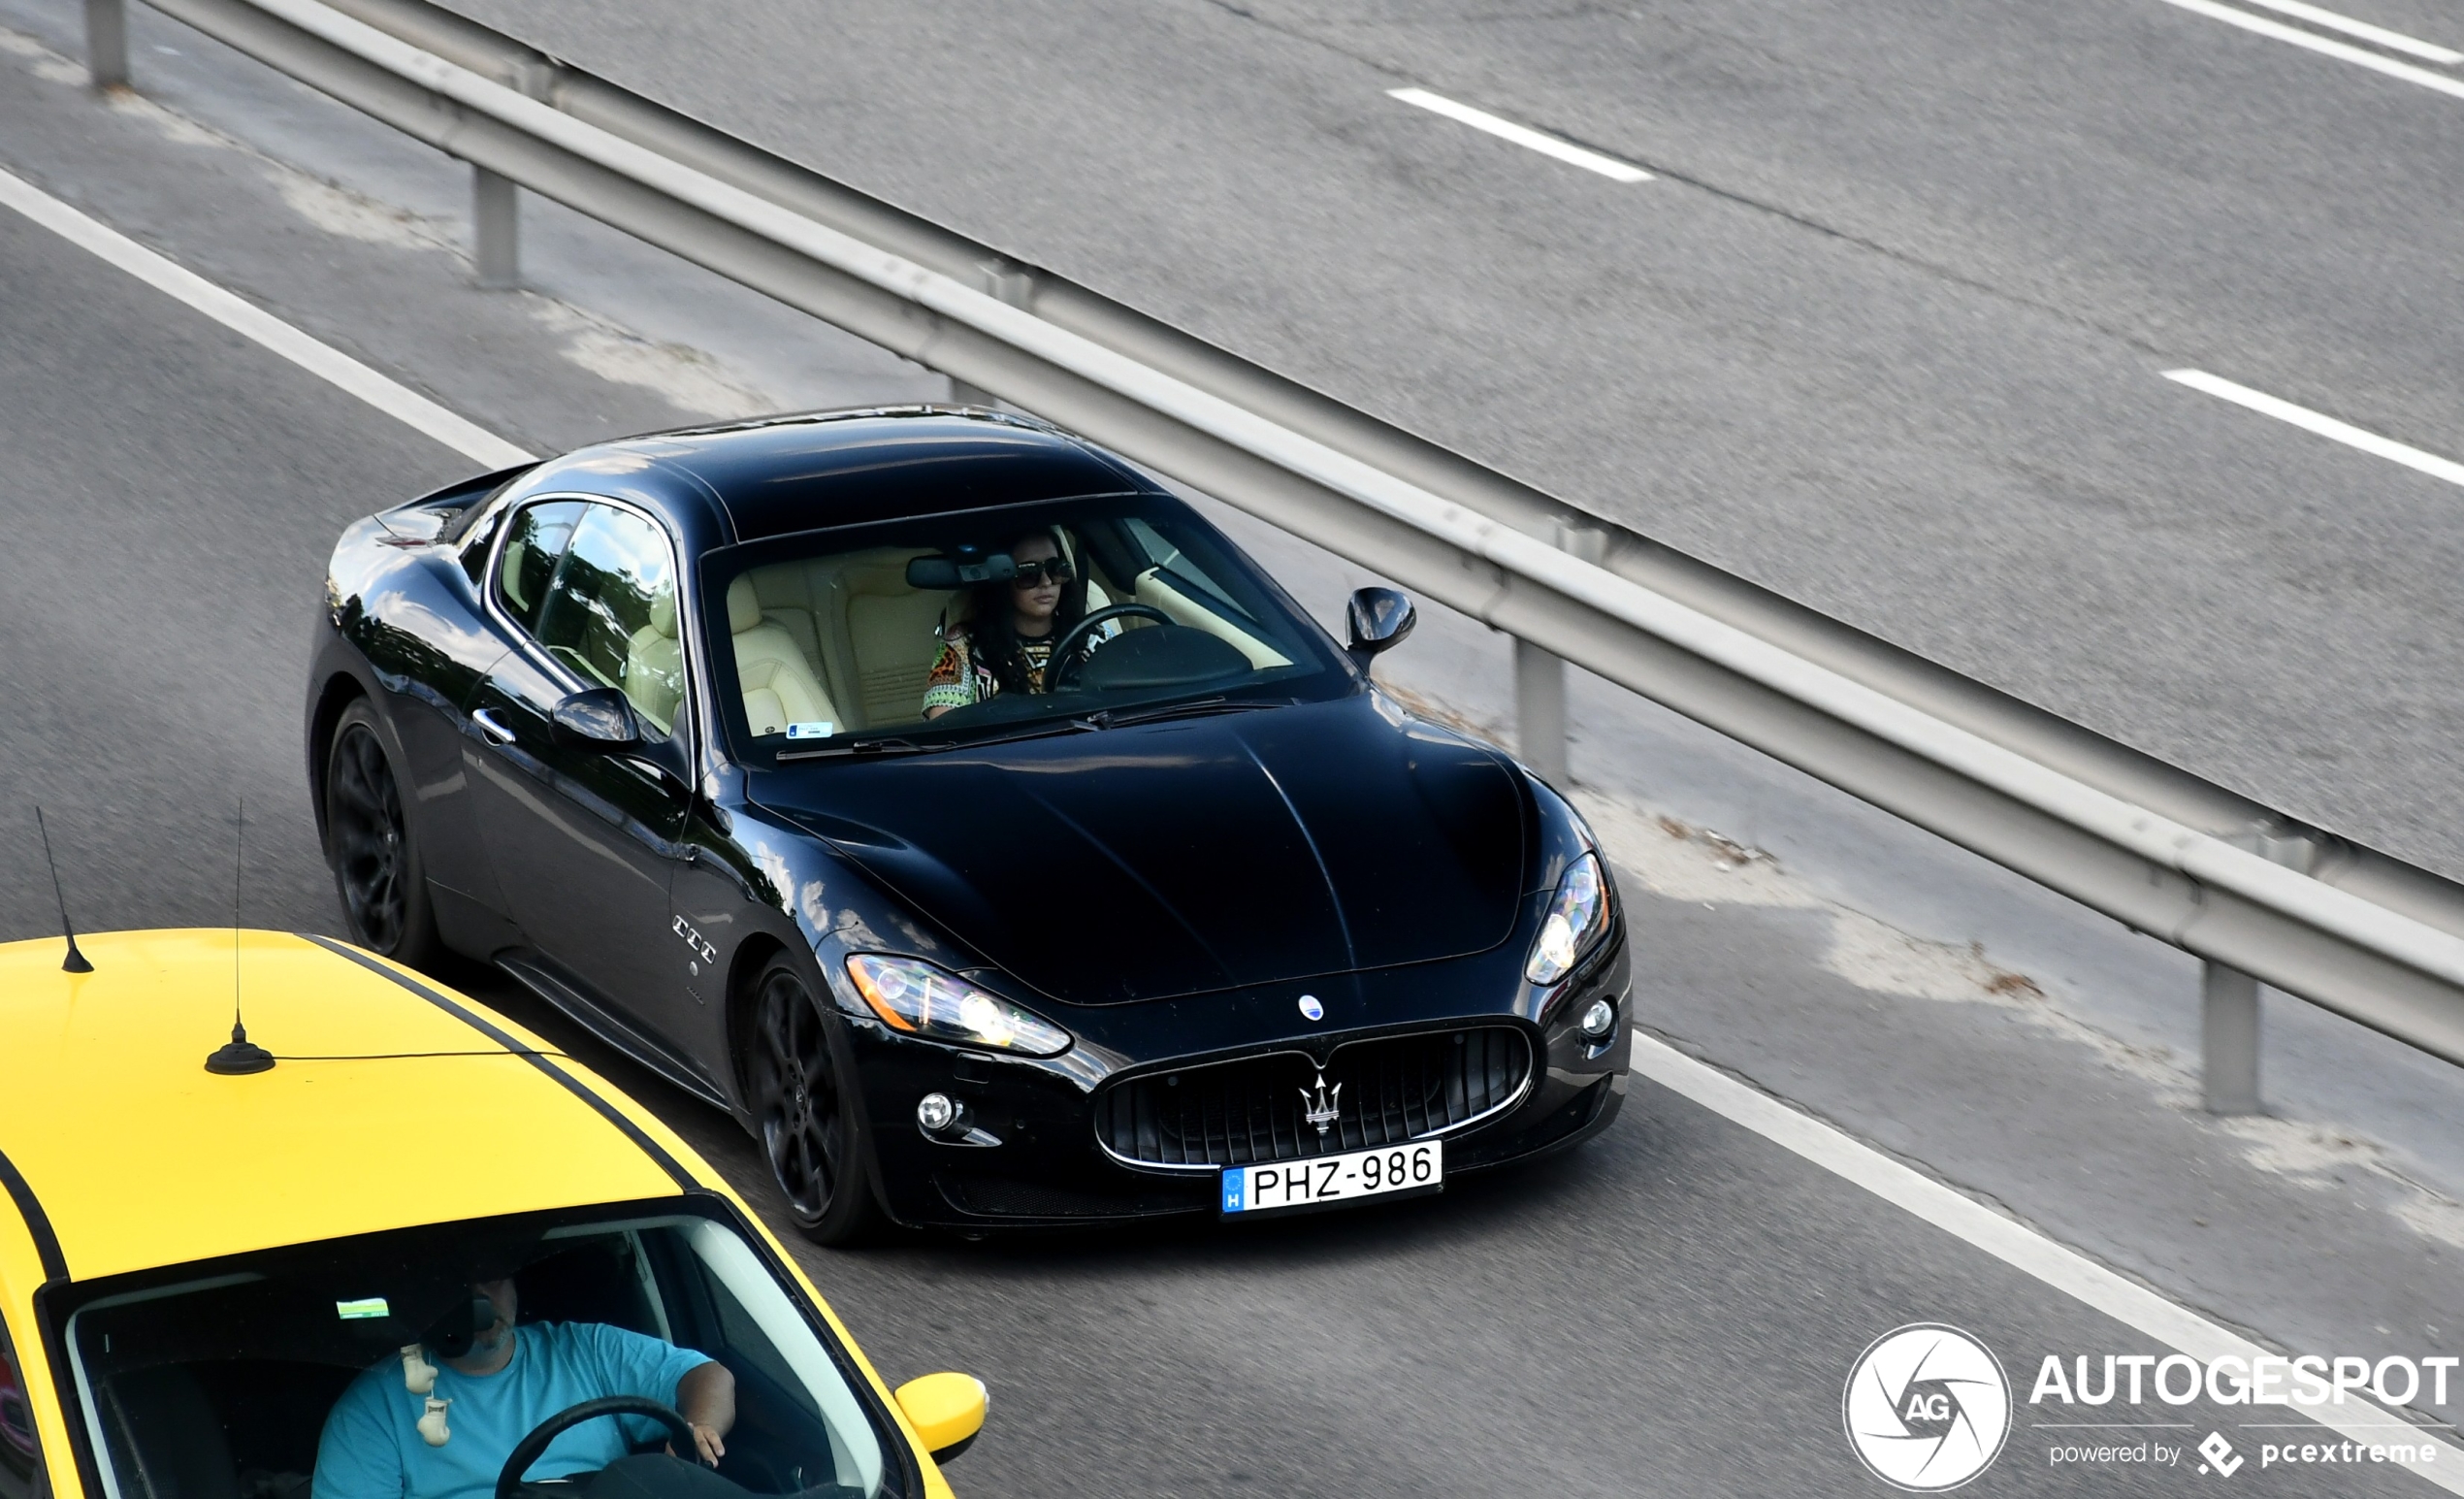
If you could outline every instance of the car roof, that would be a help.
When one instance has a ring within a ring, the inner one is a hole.
[[[225,928],[81,936],[92,973],[63,973],[60,938],[0,944],[0,1183],[28,1221],[46,1277],[81,1280],[290,1244],[503,1214],[665,1196],[711,1183],[687,1147],[654,1119],[573,1062],[543,1055],[545,1043],[470,1001],[336,941]],[[208,1073],[206,1056],[229,1038],[236,978],[250,1038],[281,1059],[270,1071],[238,1077]]]
[[[1116,458],[1042,422],[991,411],[918,407],[801,414],[652,435],[582,449],[536,471],[523,482],[526,490],[551,488],[581,474],[621,472],[620,455],[643,459],[691,483],[722,507],[736,541],[749,541],[829,527],[1089,495],[1155,492],[1156,486]],[[642,486],[651,475],[638,474],[630,483]]]

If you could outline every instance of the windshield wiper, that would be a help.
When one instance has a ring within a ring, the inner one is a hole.
[[[947,748],[964,748],[1010,743],[1041,737],[1087,732],[1092,727],[1082,719],[1071,718],[1054,721],[1042,721],[1006,733],[953,741]]]
[[[1103,709],[1073,717],[1032,723],[1008,733],[922,743],[901,737],[864,738],[837,745],[779,751],[774,759],[780,764],[825,758],[870,758],[927,754],[1178,719],[1286,706],[1299,700],[1235,700],[1215,696],[1154,706]]]
[[[906,738],[886,737],[853,740],[845,744],[795,750],[781,750],[775,757],[777,764],[820,758],[879,757],[937,752],[954,747],[948,743],[920,744]]]
[[[1007,733],[921,743],[901,737],[861,738],[843,745],[781,751],[775,757],[777,764],[823,758],[881,758],[938,753],[1089,731],[1093,726],[1078,719],[1040,722]]]
[[[1102,709],[1082,716],[1077,722],[1101,730],[1190,717],[1253,710],[1291,705],[1287,700],[1231,700],[1219,695],[1144,708]]]

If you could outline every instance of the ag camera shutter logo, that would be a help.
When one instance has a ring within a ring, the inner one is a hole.
[[[1851,1448],[1873,1475],[1900,1489],[1931,1493],[1956,1488],[1983,1473],[1997,1458],[2012,1426],[2012,1390],[1998,1359],[1975,1337],[1943,1323],[1916,1323],[1895,1329],[1871,1343],[1854,1363],[1843,1393],[1843,1422]]]

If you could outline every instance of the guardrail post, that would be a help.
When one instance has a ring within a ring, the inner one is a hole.
[[[126,0],[84,0],[89,74],[93,85],[99,89],[125,87],[131,82],[127,38]]]
[[[2209,960],[2202,963],[2203,1071],[2205,1105],[2209,1112],[2221,1115],[2245,1115],[2261,1112],[2259,1090],[2260,1005],[2259,985],[2254,978]]]
[[[1518,749],[1523,762],[1550,784],[1562,786],[1569,780],[1568,742],[1570,728],[1564,660],[1518,636],[1513,653]],[[1557,528],[1557,546],[1583,561],[1599,562],[1605,552],[1606,535],[1602,529],[1561,519]]]
[[[473,254],[476,286],[486,290],[508,290],[519,286],[519,213],[517,185],[514,180],[473,164]]]
[[[983,289],[997,301],[1022,310],[1030,308],[1034,290],[1032,272],[997,258],[983,265]],[[990,392],[951,375],[951,400],[954,405],[991,408],[999,406],[999,398]]]
[[[1568,776],[1568,723],[1564,660],[1522,638],[1513,641],[1513,658],[1518,747],[1522,761],[1545,781],[1562,787]]]
[[[2202,1065],[2205,1105],[2209,1112],[2225,1116],[2262,1113],[2259,1080],[2261,1030],[2260,986],[2255,978],[2210,960],[2202,960]],[[2322,850],[2306,831],[2281,824],[2267,824],[2227,836],[2227,841],[2286,867],[2310,873]]]

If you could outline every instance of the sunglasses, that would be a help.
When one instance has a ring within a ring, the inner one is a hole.
[[[1064,559],[1055,558],[1047,560],[1016,561],[1013,586],[1023,588],[1036,588],[1047,580],[1057,585],[1074,580],[1075,573],[1071,564]]]

